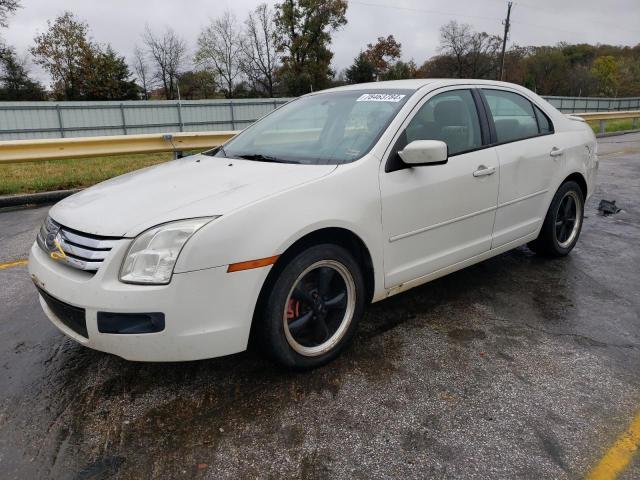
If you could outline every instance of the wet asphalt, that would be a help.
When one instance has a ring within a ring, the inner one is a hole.
[[[4,479],[45,478],[80,479],[117,478],[478,478],[571,479],[583,477],[625,429],[640,409],[640,134],[601,138],[599,186],[588,204],[580,242],[569,257],[551,260],[538,257],[523,247],[369,307],[355,343],[340,359],[321,369],[305,373],[283,371],[251,352],[213,360],[176,364],[133,363],[79,346],[59,333],[45,318],[24,265],[0,270],[0,477]],[[0,211],[0,264],[24,258],[49,207]],[[622,212],[604,218],[595,209],[602,198],[616,201]],[[636,457],[620,478],[640,478],[640,459]]]

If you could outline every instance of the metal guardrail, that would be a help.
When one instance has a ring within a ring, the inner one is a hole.
[[[544,96],[542,97],[563,113],[590,112],[615,111],[628,111],[640,109],[640,97],[623,97],[619,98],[599,97],[575,97],[553,96]]]
[[[172,151],[176,153],[184,151],[197,150],[203,150],[220,145],[239,132],[237,131],[214,131],[210,132],[185,132],[169,134],[154,134],[90,137],[0,141],[0,164],[9,163],[103,156],[126,154]],[[573,114],[587,120],[596,120],[600,122],[600,131],[604,133],[604,125],[607,120],[616,119],[633,119],[632,128],[637,128],[640,115],[640,110],[625,112],[611,112],[581,113]]]
[[[171,151],[176,152],[195,150],[203,150],[220,145],[239,132],[235,131],[220,131],[218,132],[202,132],[163,134],[125,135],[113,136],[52,139],[0,141],[0,164],[21,162],[104,156],[124,154],[147,153]]]
[[[622,112],[618,111],[604,112],[592,112],[578,113],[573,115],[579,116],[585,120],[590,121],[599,121],[599,133],[604,134],[606,131],[606,126],[605,124],[607,120],[626,119],[632,119],[631,129],[638,129],[638,120],[640,117],[640,110],[636,110],[634,111],[626,111]]]

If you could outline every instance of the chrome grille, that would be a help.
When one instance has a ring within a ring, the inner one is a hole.
[[[61,225],[49,217],[47,217],[40,230],[37,237],[37,243],[46,253],[56,260],[78,269],[93,272],[97,271],[119,238],[99,236],[80,232]]]

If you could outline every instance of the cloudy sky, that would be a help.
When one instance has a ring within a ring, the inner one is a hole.
[[[241,21],[261,0],[22,0],[23,7],[10,20],[10,27],[0,32],[8,43],[24,54],[32,44],[34,35],[46,29],[47,20],[54,18],[65,10],[69,10],[88,23],[93,39],[100,43],[109,43],[124,56],[129,58],[135,44],[141,42],[141,33],[147,23],[154,29],[160,29],[169,24],[187,40],[192,52],[200,29],[225,8],[231,10]],[[453,19],[470,24],[476,29],[499,35],[502,31],[502,20],[506,13],[506,0],[349,0],[348,24],[333,36],[334,68],[340,70],[348,66],[361,49],[379,36],[393,34],[402,44],[403,58],[407,60],[413,58],[418,64],[437,52],[439,26]],[[515,0],[512,12],[511,44],[528,45],[554,44],[561,41],[634,45],[640,42],[640,0]],[[47,78],[33,66],[31,71],[43,81]],[[267,0],[270,5],[277,1]]]

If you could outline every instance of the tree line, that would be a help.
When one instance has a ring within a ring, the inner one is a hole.
[[[50,75],[51,83],[47,89],[29,74],[29,57],[21,57],[0,38],[0,100],[96,100],[229,98],[295,96],[337,85],[384,80],[439,77],[495,79],[499,77],[502,38],[498,35],[476,31],[469,25],[452,21],[441,27],[437,54],[420,63],[402,60],[402,45],[391,35],[379,37],[364,47],[345,71],[332,71],[332,34],[346,25],[347,0],[284,0],[273,7],[261,3],[241,21],[230,10],[211,20],[200,32],[194,50],[169,26],[159,31],[147,25],[128,60],[109,46],[92,41],[89,25],[68,11],[47,23],[47,29],[35,37],[29,53],[32,62],[42,67]],[[542,95],[597,96],[640,96],[640,43],[634,47],[561,43],[553,46],[512,46],[506,51],[504,80],[524,85]],[[11,14],[20,8],[19,0],[0,0],[0,29],[7,26]]]

